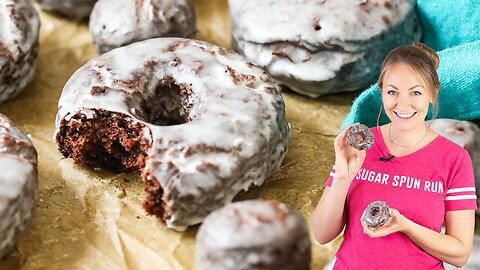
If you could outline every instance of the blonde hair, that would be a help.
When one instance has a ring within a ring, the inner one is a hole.
[[[424,83],[428,92],[433,99],[432,104],[433,113],[431,119],[435,119],[438,113],[438,102],[437,98],[440,87],[440,84],[437,72],[440,60],[436,52],[425,44],[416,41],[413,45],[406,45],[393,49],[386,57],[383,63],[377,84],[381,89],[383,85],[383,79],[387,70],[394,64],[399,63],[404,63],[411,67],[414,71]],[[377,126],[382,111],[382,107],[381,105],[377,121]]]

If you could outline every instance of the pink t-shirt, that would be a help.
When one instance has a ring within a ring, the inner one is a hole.
[[[430,255],[416,244],[406,235],[400,232],[394,233],[384,237],[372,238],[363,233],[363,229],[360,222],[361,215],[369,203],[378,200],[385,201],[390,207],[398,209],[400,213],[416,223],[439,232],[444,221],[446,211],[476,209],[476,200],[473,168],[471,159],[467,151],[444,137],[439,136],[420,150],[403,157],[395,157],[389,161],[379,161],[380,157],[390,157],[379,128],[375,127],[371,129],[375,137],[373,147],[367,151],[366,158],[360,170],[350,185],[347,195],[346,202],[347,218],[343,241],[336,255],[337,260],[334,269],[353,269],[357,270],[368,269],[444,269],[442,261]],[[326,182],[326,186],[331,186],[335,172],[335,166]]]

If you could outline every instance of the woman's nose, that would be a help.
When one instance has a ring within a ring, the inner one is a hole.
[[[411,99],[409,95],[399,95],[398,99],[397,100],[397,107],[400,109],[406,109],[410,108],[411,103]]]

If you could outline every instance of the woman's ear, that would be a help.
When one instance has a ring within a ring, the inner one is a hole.
[[[438,86],[435,90],[435,94],[434,97],[431,98],[430,103],[434,104],[436,101],[438,96],[439,88]]]

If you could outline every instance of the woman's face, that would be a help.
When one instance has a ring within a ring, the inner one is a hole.
[[[410,66],[402,63],[397,63],[390,66],[383,78],[382,101],[387,115],[394,126],[402,130],[409,131],[424,125],[425,118],[428,112],[429,104],[433,101],[423,82],[419,80],[413,70]]]

